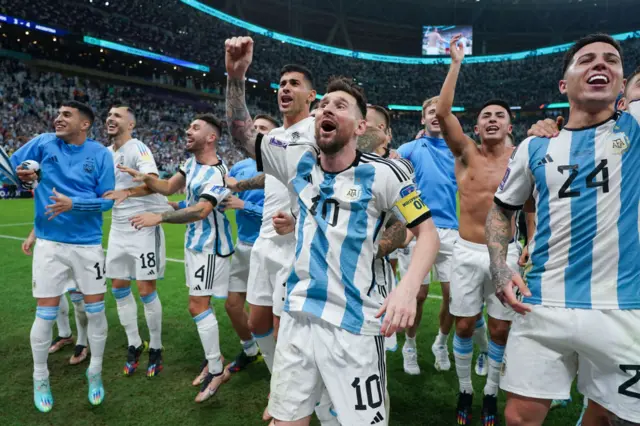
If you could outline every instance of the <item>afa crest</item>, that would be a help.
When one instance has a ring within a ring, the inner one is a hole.
[[[630,146],[630,142],[628,136],[623,132],[618,132],[609,137],[607,141],[607,148],[611,154],[616,155],[622,155],[628,150]]]
[[[93,172],[95,169],[95,164],[93,159],[89,158],[86,158],[83,164],[83,168],[86,173],[93,173]]]

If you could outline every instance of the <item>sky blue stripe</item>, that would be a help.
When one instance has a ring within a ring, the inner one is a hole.
[[[303,178],[310,174],[315,164],[315,157],[310,152],[306,152],[298,163],[296,175],[292,181],[293,188],[297,194],[300,194],[309,183]],[[306,207],[298,197],[299,210],[298,227],[298,233],[296,241],[295,261],[299,258],[304,240],[304,228],[306,223],[307,213]],[[294,267],[287,281],[287,294],[284,307],[284,311],[289,311],[289,295],[300,280],[296,272]]]
[[[200,321],[213,313],[211,308],[193,317],[194,322],[197,323]]]
[[[623,154],[622,161],[620,192],[621,209],[618,220],[619,255],[618,266],[618,283],[617,292],[619,309],[640,309],[640,268],[638,268],[638,253],[640,253],[640,238],[638,230],[639,187],[640,177],[640,127],[634,118],[627,114],[623,114],[618,123],[621,128],[630,138],[630,148]]]
[[[503,361],[504,354],[505,350],[505,346],[499,345],[495,343],[491,340],[489,343],[489,351],[488,355],[490,359],[494,361],[499,363]]]
[[[341,328],[354,333],[360,333],[364,322],[363,301],[359,288],[354,283],[355,275],[363,244],[367,236],[368,215],[367,209],[372,197],[371,191],[375,175],[375,169],[372,165],[368,164],[356,168],[354,178],[355,184],[360,185],[362,189],[361,199],[350,203],[349,218],[347,232],[340,254],[340,260],[346,305],[344,314],[341,324]]]
[[[472,354],[473,350],[473,338],[462,338],[457,335],[454,335],[453,344],[454,353],[459,353],[457,354],[463,355]]]
[[[80,293],[74,293],[76,292],[72,293],[71,292],[70,296],[72,303],[76,303],[82,301],[83,299],[83,295]]]
[[[549,139],[543,138],[534,138],[529,143],[529,167],[533,174],[537,191],[539,192],[536,209],[536,215],[537,227],[535,235],[535,248],[531,255],[532,269],[527,273],[526,278],[528,287],[531,293],[531,297],[524,298],[525,303],[540,304],[542,299],[541,277],[544,272],[546,263],[549,259],[549,240],[551,236],[549,209],[549,189],[547,185],[547,181],[546,172],[544,164],[539,164],[547,154],[549,145]]]
[[[253,338],[256,339],[263,338],[267,337],[273,333],[274,329],[272,327],[269,331],[263,334],[256,334],[252,333]]]
[[[85,311],[88,313],[97,313],[105,310],[105,306],[104,302],[96,302],[94,303],[85,303]]]
[[[475,328],[480,328],[484,326],[485,324],[484,317],[481,316],[476,322],[475,324]]]
[[[197,243],[193,248],[193,250],[198,252],[202,252],[205,244],[211,235],[211,225],[207,217],[206,219],[200,221],[202,229],[202,233]],[[196,194],[202,194],[202,188],[215,175],[217,169],[213,167],[208,170],[205,173],[202,180],[197,183],[197,187],[194,189]],[[200,165],[196,166],[200,168]]]
[[[141,296],[141,299],[143,303],[147,304],[153,302],[157,297],[157,291],[155,291],[145,296]]]
[[[335,174],[325,174],[324,179],[319,188],[319,194],[321,198],[317,204],[316,214],[314,218],[317,225],[314,237],[311,242],[309,267],[310,281],[309,285],[307,289],[306,298],[302,310],[315,316],[321,317],[328,297],[328,264],[327,259],[329,248],[329,243],[326,234],[328,224],[323,217],[323,208],[327,200],[333,196],[334,192]]]
[[[131,288],[129,287],[118,288],[112,287],[112,293],[116,299],[121,299],[128,296],[131,292]]]
[[[234,249],[231,232],[230,225],[230,224],[226,216],[227,215],[222,215],[223,217],[223,223],[224,231],[227,243],[227,252],[222,254],[224,255],[228,254],[234,251]]]
[[[597,230],[597,193],[603,189],[599,187],[587,188],[586,183],[587,176],[595,170],[595,128],[572,133],[570,156],[569,164],[578,166],[578,174],[569,190],[574,191],[579,191],[580,195],[571,198],[571,243],[568,256],[568,265],[565,271],[565,307],[570,308],[591,308],[591,287],[593,251],[593,243]],[[602,179],[602,174],[598,174],[595,180]]]

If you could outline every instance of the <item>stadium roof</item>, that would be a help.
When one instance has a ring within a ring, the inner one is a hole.
[[[585,34],[596,31],[618,33],[640,29],[637,19],[640,8],[638,0],[374,0],[201,0],[206,4],[244,20],[277,31],[312,41],[354,50],[400,55],[419,56],[423,25],[472,25],[474,33],[474,54],[488,54],[520,51],[570,42]]]

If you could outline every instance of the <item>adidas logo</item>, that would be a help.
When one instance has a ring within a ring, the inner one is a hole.
[[[553,161],[552,157],[548,154],[543,158],[543,159],[539,161],[537,165],[543,165],[548,163],[552,163]]]
[[[377,424],[383,421],[384,419],[384,418],[380,412],[378,411],[375,416],[373,420],[372,420],[370,424],[373,425],[373,424]]]
[[[154,270],[150,270],[148,274],[150,276],[155,274],[155,271]]]
[[[197,285],[194,289],[194,290],[199,291],[201,291],[201,289],[200,285]]]

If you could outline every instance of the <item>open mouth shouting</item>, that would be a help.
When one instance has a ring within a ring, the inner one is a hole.
[[[604,74],[600,73],[598,73],[590,76],[587,80],[587,84],[593,87],[605,87],[609,84],[610,80],[608,76]]]
[[[293,105],[293,98],[291,95],[283,94],[280,98],[280,104],[282,108],[286,109]]]

